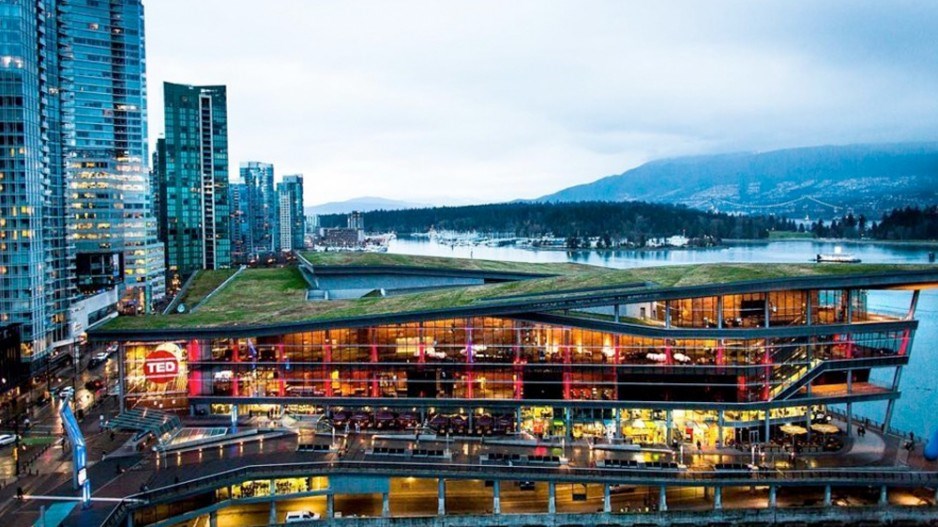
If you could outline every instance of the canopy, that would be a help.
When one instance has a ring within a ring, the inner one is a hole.
[[[817,432],[824,434],[835,434],[840,432],[840,429],[836,426],[831,424],[823,423],[816,423],[811,425],[811,429]]]
[[[807,429],[801,426],[790,424],[780,426],[780,430],[784,433],[790,435],[802,435],[807,433],[808,431]]]

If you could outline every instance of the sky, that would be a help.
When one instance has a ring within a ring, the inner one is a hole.
[[[227,85],[232,179],[241,161],[256,160],[274,163],[277,176],[304,173],[306,205],[377,195],[413,203],[464,204],[531,198],[621,172],[656,158],[735,151],[758,151],[823,144],[938,140],[938,2],[793,0],[680,2],[572,1],[475,1],[145,0],[150,142],[163,132],[162,82]]]

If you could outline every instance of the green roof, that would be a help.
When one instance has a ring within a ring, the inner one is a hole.
[[[237,271],[236,267],[231,269],[211,270],[204,270],[198,271],[191,285],[180,301],[191,308],[195,306],[203,299]]]
[[[381,266],[408,267],[466,271],[480,271],[534,274],[568,274],[606,269],[581,264],[565,263],[533,263],[460,258],[379,253],[335,252],[305,252],[301,254],[314,266],[355,266],[374,267]]]
[[[319,322],[380,315],[404,315],[432,310],[490,306],[534,294],[538,300],[569,299],[592,295],[597,287],[606,292],[643,290],[660,291],[672,288],[801,277],[867,275],[908,271],[931,271],[930,279],[936,279],[937,266],[880,264],[777,264],[734,263],[651,267],[618,270],[562,263],[565,274],[483,285],[441,289],[386,297],[372,297],[352,300],[310,301],[306,299],[307,285],[297,267],[245,270],[194,312],[182,314],[118,317],[99,328],[105,332],[115,330],[141,331],[167,329],[186,329],[267,325],[296,322]],[[320,265],[392,265],[444,268],[477,270],[489,264],[482,261],[421,257],[398,258],[398,255],[339,253],[318,253],[310,260]],[[497,271],[503,272],[515,265],[522,265],[532,273],[547,273],[558,267],[550,264],[506,264]]]

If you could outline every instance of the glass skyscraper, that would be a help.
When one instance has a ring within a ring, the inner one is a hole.
[[[274,168],[272,164],[256,161],[248,161],[240,164],[240,177],[247,190],[247,203],[242,203],[242,210],[247,218],[249,234],[245,241],[246,252],[249,256],[254,257],[267,253],[275,252],[278,247],[278,218],[277,214],[278,200],[274,183]]]
[[[248,221],[248,212],[249,194],[247,185],[240,181],[229,184],[229,203],[231,208],[230,223],[231,254],[233,263],[242,263],[250,260],[250,253],[248,249],[251,234]]]
[[[290,175],[284,177],[278,188],[280,212],[279,211],[280,245],[281,250],[302,250],[305,244],[305,220],[303,198],[303,175]]]
[[[159,211],[160,231],[166,235],[166,265],[170,275],[180,279],[200,269],[216,269],[230,266],[231,256],[229,221],[227,110],[225,86],[197,86],[169,83],[164,84],[165,139],[159,152],[160,160]]]
[[[165,295],[165,272],[161,245],[157,239],[156,222],[152,208],[147,160],[145,53],[143,8],[141,0],[70,0],[61,4],[61,21],[73,56],[70,77],[77,87],[70,95],[74,110],[75,142],[68,149],[69,193],[68,198],[69,236],[76,249],[77,285],[81,293],[92,293],[122,285],[139,292],[126,298],[144,305]]]
[[[21,357],[37,365],[49,355],[55,343],[68,337],[68,308],[73,285],[65,234],[65,167],[62,147],[72,141],[70,121],[72,87],[63,73],[72,64],[70,42],[64,38],[60,41],[60,22],[56,14],[56,2],[52,0],[19,0],[0,2],[0,324],[21,323]]]

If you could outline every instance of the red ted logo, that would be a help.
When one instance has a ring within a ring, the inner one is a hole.
[[[145,376],[148,381],[160,384],[171,382],[177,377],[180,372],[179,361],[176,354],[166,349],[167,345],[162,345],[146,357],[143,367]],[[178,346],[170,345],[174,348],[178,348]]]

